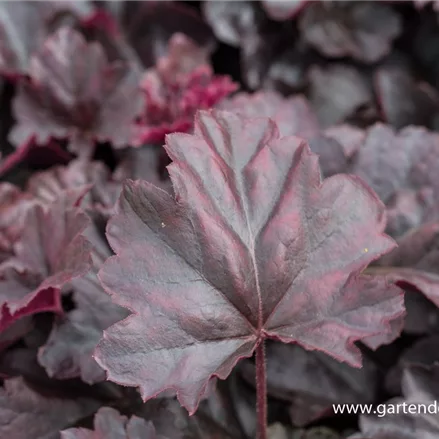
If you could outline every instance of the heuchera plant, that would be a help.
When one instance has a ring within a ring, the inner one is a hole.
[[[175,197],[145,182],[126,182],[116,213],[107,226],[107,236],[116,256],[109,258],[99,273],[100,280],[115,302],[129,309],[133,314],[105,331],[96,353],[97,362],[107,370],[109,379],[121,384],[138,386],[145,401],[171,387],[184,407],[194,414],[211,376],[226,379],[239,359],[256,354],[258,438],[266,439],[266,382],[264,340],[270,338],[287,343],[298,343],[308,349],[318,349],[355,366],[360,366],[360,352],[354,345],[355,341],[390,331],[390,322],[404,313],[400,288],[387,284],[384,278],[361,275],[362,270],[372,261],[393,248],[393,241],[384,234],[384,207],[372,192],[357,178],[338,175],[321,182],[317,158],[304,141],[294,137],[280,137],[277,127],[270,119],[247,119],[228,112],[197,112],[193,135],[168,135],[165,148],[173,162],[169,167]]]
[[[432,439],[438,436],[437,414],[391,413],[398,404],[430,404],[437,398],[439,350],[439,122],[438,2],[422,0],[399,2],[334,2],[291,0],[177,2],[169,1],[23,1],[0,1],[0,439],[402,439]],[[334,404],[369,404],[369,415],[335,413]]]

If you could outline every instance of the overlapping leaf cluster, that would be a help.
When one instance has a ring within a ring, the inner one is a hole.
[[[190,4],[175,2],[4,2],[0,4],[0,374],[0,436],[15,439],[107,439],[250,438],[256,436],[254,350],[266,343],[269,416],[271,438],[277,439],[289,434],[310,439],[326,434],[330,438],[433,438],[439,431],[435,416],[359,417],[336,418],[331,408],[334,403],[429,403],[436,398],[439,318],[439,173],[437,44],[439,28],[434,5],[427,2],[323,2],[263,0]]]

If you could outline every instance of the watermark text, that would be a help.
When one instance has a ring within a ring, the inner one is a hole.
[[[376,405],[370,404],[333,404],[332,406],[335,414],[351,414],[376,415],[379,417],[383,417],[389,415],[407,414],[411,415],[426,414],[439,414],[439,406],[437,401],[434,401],[428,404],[404,402],[391,404],[380,404]]]

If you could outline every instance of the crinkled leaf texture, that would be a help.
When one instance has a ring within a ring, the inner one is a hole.
[[[26,211],[33,203],[32,199],[28,194],[24,194],[19,188],[9,183],[1,183],[0,186],[0,264],[6,256],[10,256],[14,242],[18,239],[22,232]]]
[[[69,28],[62,28],[46,40],[44,47],[33,56],[30,66],[30,80],[23,80],[13,103],[13,109],[18,122],[10,134],[10,141],[18,146],[34,134],[38,144],[47,143],[50,138],[70,138],[69,148],[80,155],[91,156],[94,150],[93,145],[94,140],[110,142],[113,147],[120,148],[128,145],[132,134],[131,125],[141,108],[141,99],[138,90],[140,76],[137,68],[128,64],[120,63],[109,63],[101,45],[95,42],[87,43],[81,34]]]
[[[3,263],[0,269],[0,303],[1,307],[0,324],[0,333],[20,318],[39,312],[48,311],[61,312],[60,293],[63,287],[76,278],[86,274],[91,266],[91,245],[82,234],[89,223],[89,219],[83,211],[71,204],[78,196],[73,197],[72,193],[66,192],[65,196],[61,197],[48,207],[36,205],[27,211],[23,232],[20,238],[14,245],[14,255]]]
[[[361,364],[361,355],[353,342],[389,330],[389,322],[403,313],[403,297],[399,289],[383,280],[360,275],[361,271],[374,259],[393,248],[394,242],[382,232],[385,226],[384,207],[371,190],[355,177],[337,175],[322,183],[317,159],[304,141],[295,137],[281,137],[274,122],[267,118],[247,119],[228,112],[213,111],[197,113],[194,135],[176,134],[167,136],[166,150],[173,161],[169,168],[176,198],[146,182],[127,182],[122,192],[117,213],[108,223],[107,236],[116,255],[107,260],[99,275],[104,288],[112,295],[115,302],[130,309],[133,314],[105,331],[95,355],[99,364],[108,371],[108,378],[124,385],[139,386],[145,400],[169,388],[175,389],[181,404],[193,414],[211,376],[226,378],[240,358],[251,356],[256,346],[266,338],[298,343],[309,350],[317,349],[356,366]]]
[[[80,205],[87,211],[96,212],[107,214],[112,211],[121,189],[121,183],[114,179],[109,169],[104,163],[96,161],[85,161],[77,159],[72,161],[66,166],[55,166],[45,171],[36,173],[30,177],[27,186],[27,191],[35,197],[41,204],[49,204],[53,202],[66,191],[70,191],[87,186],[92,186],[85,196]]]
[[[27,386],[22,378],[13,378],[5,381],[4,388],[0,389],[0,437],[15,439],[59,439],[59,430],[63,429],[92,414],[99,406],[98,402],[87,398],[69,399],[51,398],[41,395]]]
[[[425,224],[418,228],[412,230],[397,240],[399,247],[384,257],[379,261],[380,267],[373,267],[372,271],[376,273],[384,273],[387,277],[392,279],[396,282],[414,287],[421,292],[432,302],[439,308],[439,266],[438,262],[439,240],[439,223],[435,222]]]
[[[284,400],[288,400],[294,403],[299,398],[305,396],[312,398],[320,404],[330,407],[332,403],[360,403],[371,402],[375,400],[377,388],[377,369],[373,362],[364,357],[362,369],[353,368],[346,364],[341,364],[321,352],[309,352],[297,345],[276,343],[267,343],[266,349],[267,367],[267,391],[270,396]],[[255,363],[249,360],[242,363],[241,371],[244,377],[251,383],[255,383]]]
[[[141,418],[134,416],[128,420],[127,417],[120,415],[117,410],[107,407],[103,407],[96,413],[94,421],[94,431],[82,428],[77,428],[66,430],[61,432],[61,439],[159,439],[155,431],[153,424]]]

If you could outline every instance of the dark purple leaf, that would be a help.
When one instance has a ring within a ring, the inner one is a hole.
[[[353,167],[353,172],[368,182],[386,204],[395,192],[403,186],[412,165],[412,153],[411,148],[414,147],[414,143],[401,141],[402,140],[391,127],[383,124],[376,124],[369,128],[362,144],[357,153]]]
[[[82,398],[72,399],[50,398],[41,395],[27,386],[22,378],[13,378],[4,382],[4,388],[0,389],[0,434],[1,438],[26,439],[59,439],[59,430],[64,429],[75,423],[79,420],[94,413],[99,406],[98,402],[91,399]]]
[[[439,345],[439,336],[438,334],[427,337],[421,339],[406,350],[402,354],[399,358],[397,364],[389,372],[386,379],[386,386],[388,390],[394,394],[401,394],[401,382],[404,371],[406,368],[412,365],[422,365],[430,367],[435,363],[439,363],[439,352],[437,348]]]
[[[28,1],[5,1],[0,3],[0,72],[13,77],[27,74],[31,57],[35,51],[39,50],[48,35],[63,23],[76,22],[89,16],[93,11],[93,7],[89,1],[42,1],[38,2]]]
[[[295,137],[280,138],[276,125],[269,118],[245,119],[229,112],[213,112],[197,113],[194,135],[175,134],[167,137],[166,150],[174,162],[168,167],[176,194],[175,198],[146,182],[128,182],[123,189],[117,213],[110,221],[107,230],[108,239],[117,256],[108,259],[99,275],[104,288],[112,295],[115,302],[129,309],[134,314],[105,331],[95,355],[99,364],[108,371],[108,379],[125,385],[139,386],[143,398],[148,399],[167,389],[176,390],[180,403],[193,414],[211,376],[226,378],[240,358],[251,356],[257,344],[265,338],[298,343],[310,350],[316,349],[356,366],[360,365],[361,355],[353,342],[390,330],[388,323],[403,313],[403,302],[400,290],[379,278],[360,276],[361,271],[373,260],[393,247],[393,241],[382,233],[385,226],[384,208],[373,193],[357,178],[339,175],[321,182],[318,161],[305,142]]]
[[[363,62],[372,63],[376,62],[389,52],[393,41],[401,32],[402,28],[401,19],[391,6],[376,2],[314,2],[305,8],[299,19],[299,25],[303,39],[326,56],[336,58],[348,56]]]
[[[124,157],[115,172],[115,178],[121,181],[127,179],[137,180],[139,179],[147,181],[169,192],[172,192],[172,184],[164,167],[170,162],[162,145],[146,145],[138,148],[131,148]]]
[[[14,256],[4,262],[0,276],[0,298],[1,308],[0,331],[4,330],[17,320],[27,315],[45,311],[61,312],[60,295],[61,289],[75,278],[85,275],[91,267],[90,252],[90,243],[83,237],[83,232],[89,223],[89,218],[79,209],[71,206],[72,196],[68,193],[47,208],[37,205],[27,210],[23,231],[20,237],[14,245]]]
[[[335,140],[342,146],[345,156],[351,159],[359,149],[363,143],[365,138],[365,133],[362,129],[346,124],[329,127],[324,132],[325,136]]]
[[[285,56],[285,51],[294,40],[292,30],[288,23],[284,26],[270,21],[260,6],[256,2],[246,1],[216,1],[212,2],[203,2],[204,15],[219,40],[232,46],[240,48],[241,73],[245,84],[251,89],[260,88],[272,64],[278,57]],[[286,69],[282,66],[282,75],[288,82],[292,81],[291,76],[301,76],[301,73],[292,73],[289,62]],[[272,76],[276,77],[276,72],[272,72]],[[289,74],[290,78],[286,79]]]
[[[296,135],[305,139],[309,142],[312,151],[319,155],[320,163],[324,177],[345,171],[348,165],[349,157],[364,135],[362,131],[345,126],[336,127],[321,134],[317,118],[307,99],[301,95],[296,95],[289,98],[284,98],[276,92],[268,91],[262,91],[253,94],[239,93],[221,103],[218,108],[233,112],[248,117],[269,117],[275,121],[282,136]],[[336,140],[341,138],[345,143],[345,147]]]
[[[349,172],[354,173],[364,179],[378,194],[387,205],[389,218],[387,231],[394,236],[399,236],[411,228],[418,227],[424,222],[439,219],[439,214],[437,207],[439,199],[439,191],[437,175],[438,161],[437,149],[439,144],[439,138],[437,134],[418,127],[409,127],[397,133],[389,126],[381,124],[375,124],[367,130],[362,144],[358,149]]]
[[[310,71],[310,99],[317,114],[319,120],[323,127],[328,127],[345,121],[352,116],[360,109],[371,105],[373,97],[371,88],[363,75],[355,68],[339,64],[335,64],[325,69],[315,66]]]
[[[243,35],[241,46],[241,72],[244,82],[250,89],[255,90],[265,85],[269,86],[271,81],[287,87],[298,88],[302,86],[306,59],[302,60],[297,59],[295,48],[290,42],[295,40],[288,22],[284,25],[284,29],[280,29],[278,24],[267,23],[264,19],[259,19],[256,25],[259,29],[250,26],[248,32]],[[285,50],[285,46],[292,50]]]
[[[10,326],[4,331],[0,335],[0,352],[24,336],[31,331],[32,327],[32,321],[30,317],[28,318],[23,318],[17,321]],[[4,375],[0,369],[0,376]]]
[[[404,284],[405,294],[405,306],[407,312],[404,325],[404,332],[408,334],[419,335],[439,333],[439,308],[434,303],[430,301],[424,296],[419,294],[419,291],[413,288],[408,288],[408,286]]]
[[[299,43],[292,47],[291,44],[286,44],[286,49],[274,53],[271,58],[266,56],[270,54],[267,50],[267,55],[258,61],[262,64],[269,62],[269,66],[264,77],[261,86],[265,89],[280,91],[283,95],[288,95],[292,93],[303,92],[308,85],[308,69],[314,58],[313,53],[307,52]]]
[[[319,159],[323,175],[327,177],[331,176],[335,174],[345,172],[351,168],[351,163],[355,154],[362,145],[365,137],[365,132],[362,130],[349,125],[337,125],[325,130],[310,140],[310,146],[313,152],[319,155]]]
[[[13,104],[14,112],[18,122],[10,134],[11,141],[17,146],[35,134],[37,143],[45,144],[52,138],[68,138],[70,150],[87,157],[93,154],[95,141],[108,141],[116,148],[121,148],[129,145],[132,134],[131,124],[140,110],[141,102],[138,85],[139,73],[137,69],[131,66],[118,63],[109,64],[100,43],[87,43],[80,34],[70,28],[62,28],[47,40],[43,48],[32,57],[30,68],[30,79],[22,81]]]
[[[49,376],[59,379],[66,379],[80,376],[84,382],[91,384],[105,380],[105,374],[92,357],[94,350],[102,335],[102,331],[127,316],[126,310],[112,303],[109,297],[102,289],[95,275],[91,273],[82,279],[73,282],[75,309],[69,312],[59,323],[55,325],[45,345],[39,352],[39,361],[45,368]]]
[[[381,111],[385,120],[396,128],[399,129],[409,125],[424,125],[431,128],[439,111],[439,94],[434,88],[425,83],[418,84],[407,69],[405,69],[401,66],[394,67],[385,67],[378,69],[375,75],[375,86]]]
[[[102,407],[96,414],[94,420],[94,431],[82,428],[77,428],[61,431],[61,439],[161,439],[156,433],[153,424],[141,418],[134,416],[129,419],[127,417],[120,415],[118,411],[109,407]]]
[[[293,426],[303,427],[317,421],[321,421],[325,417],[331,416],[331,411],[328,406],[327,402],[323,402],[316,398],[301,394],[296,394],[295,398],[291,402],[289,409],[289,413]]]
[[[211,382],[215,382],[215,388],[209,393],[208,397],[201,402],[197,415],[206,416],[213,420],[233,437],[250,436],[254,434],[256,422],[254,400],[254,392],[243,381],[236,371],[224,382],[216,380]],[[251,428],[247,429],[248,425]]]
[[[372,272],[385,274],[389,278],[404,285],[408,284],[420,291],[432,302],[439,308],[439,223],[429,223],[411,231],[398,240],[398,248],[394,249],[390,254],[384,257],[379,261],[380,267],[370,268]]]

